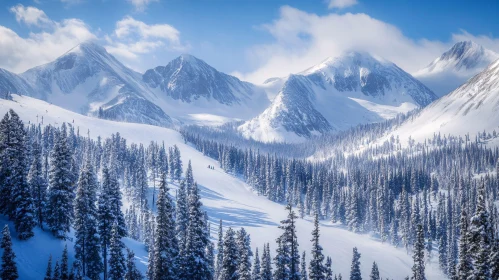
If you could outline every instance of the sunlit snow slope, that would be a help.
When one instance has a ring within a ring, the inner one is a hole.
[[[216,161],[206,157],[189,145],[184,143],[179,133],[170,129],[146,125],[108,121],[80,115],[60,108],[45,102],[27,97],[14,96],[14,101],[0,100],[0,114],[5,114],[9,108],[14,109],[25,122],[35,122],[43,117],[44,124],[59,125],[63,122],[72,122],[80,128],[80,133],[85,134],[89,129],[92,139],[98,136],[107,137],[118,131],[129,143],[136,142],[147,144],[151,141],[165,141],[166,146],[176,144],[180,149],[184,165],[191,159],[195,179],[201,186],[203,204],[209,215],[213,228],[212,233],[214,242],[216,232],[215,228],[219,219],[224,219],[224,226],[243,227],[251,234],[253,248],[262,246],[266,241],[272,244],[281,232],[277,227],[280,221],[286,217],[284,206],[270,201],[252,191],[248,185],[218,168],[208,170],[207,165],[218,166]],[[334,273],[340,273],[347,278],[349,274],[353,247],[357,246],[361,254],[362,270],[364,278],[368,277],[373,261],[378,263],[382,278],[402,279],[411,273],[412,259],[405,251],[377,241],[366,235],[355,234],[329,222],[323,222],[321,226],[321,244],[324,248],[324,253],[332,257]],[[26,242],[15,241],[15,247],[21,272],[21,279],[42,279],[49,253],[62,251],[62,242],[51,238],[48,234],[37,231],[36,237]],[[306,250],[310,256],[312,224],[310,220],[299,220],[297,224],[298,238],[301,250]],[[438,263],[427,265],[427,279],[442,279],[446,278],[438,271]],[[127,245],[134,249],[138,258],[145,262],[146,258],[145,251],[135,243],[127,240]],[[142,271],[145,271],[145,263],[140,266]]]

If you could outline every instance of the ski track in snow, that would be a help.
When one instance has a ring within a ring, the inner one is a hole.
[[[264,243],[271,242],[272,258],[275,254],[275,239],[282,233],[278,226],[280,221],[286,218],[287,214],[283,205],[272,202],[263,196],[258,196],[247,184],[217,167],[213,170],[207,168],[208,165],[218,166],[217,161],[204,156],[188,144],[185,144],[179,133],[170,129],[146,125],[108,121],[81,115],[33,98],[14,95],[14,101],[0,100],[0,114],[4,114],[11,108],[17,112],[25,123],[35,123],[43,118],[44,125],[50,124],[59,126],[64,122],[72,123],[79,128],[80,135],[86,135],[90,130],[90,137],[108,137],[113,133],[119,132],[129,144],[133,142],[148,145],[150,141],[165,142],[166,147],[176,144],[180,149],[185,171],[188,161],[192,160],[194,177],[200,186],[204,209],[208,212],[211,224],[212,240],[216,243],[218,220],[223,218],[224,228],[230,226],[236,229],[244,227],[251,236],[253,250],[258,246],[260,254]],[[338,225],[334,225],[327,221],[322,221],[320,230],[321,234],[320,241],[324,249],[324,255],[332,257],[334,274],[341,273],[344,278],[349,276],[352,254],[352,248],[356,246],[361,254],[361,268],[364,278],[368,277],[373,261],[377,261],[382,278],[401,279],[411,274],[412,258],[404,249],[396,248],[388,244],[382,244],[368,235],[355,234]],[[11,226],[20,275],[20,279],[42,279],[45,272],[49,254],[53,255],[53,264],[61,256],[64,242],[56,239],[49,233],[36,229],[35,237],[23,243],[17,240]],[[297,220],[298,243],[300,251],[307,250],[307,263],[310,257],[312,221],[308,218]],[[147,260],[147,253],[141,243],[125,238],[125,244],[135,251],[138,267],[145,275]],[[446,279],[439,271],[436,257],[431,264],[427,264],[426,273],[428,279]],[[72,242],[67,241],[71,262],[74,254]],[[0,227],[7,221],[1,219]]]

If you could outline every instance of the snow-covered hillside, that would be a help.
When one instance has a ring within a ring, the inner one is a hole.
[[[491,132],[494,130],[499,131],[499,60],[497,60],[480,73],[472,78],[466,83],[447,95],[441,98],[424,109],[416,116],[405,122],[401,127],[390,133],[390,135],[396,135],[400,136],[402,143],[407,143],[407,139],[411,137],[415,140],[420,142],[432,137],[434,133],[449,134],[457,136],[463,136],[468,133],[473,137],[477,132]]]
[[[435,92],[439,97],[449,93],[467,81],[467,80],[483,70],[492,62],[499,58],[499,54],[485,48],[471,41],[463,41],[457,43],[450,49],[437,58],[426,67],[415,73],[414,76]]]
[[[206,157],[184,142],[179,133],[173,130],[148,125],[116,122],[80,115],[45,102],[28,97],[14,95],[14,101],[0,100],[0,114],[5,114],[8,109],[13,108],[24,121],[32,123],[43,120],[44,124],[59,125],[63,122],[70,122],[79,127],[82,134],[90,130],[90,136],[94,138],[98,136],[107,137],[117,131],[130,142],[147,144],[151,141],[163,141],[170,146],[175,144],[180,148],[183,162],[191,160],[195,178],[201,186],[202,201],[214,226],[219,219],[223,219],[225,226],[245,227],[251,235],[253,248],[262,246],[265,241],[273,243],[281,232],[277,227],[280,221],[286,217],[285,206],[272,202],[263,196],[256,195],[247,184],[217,168],[213,170],[207,168],[208,165],[217,166],[217,161]],[[378,263],[382,278],[402,279],[411,273],[412,259],[403,249],[394,248],[390,245],[381,243],[366,235],[354,234],[339,226],[324,221],[321,225],[321,244],[324,248],[324,254],[332,257],[334,272],[348,277],[351,263],[352,247],[357,246],[362,256],[361,267],[364,277],[368,277],[373,260]],[[21,242],[15,239],[14,249],[18,255],[18,263],[26,269],[21,270],[21,279],[42,279],[49,253],[54,252],[54,258],[59,256],[55,252],[63,251],[61,241],[50,238],[44,233],[37,231],[37,235],[28,242]],[[312,224],[310,220],[298,220],[297,227],[300,249],[310,253]],[[438,270],[438,264],[435,262],[426,266],[427,279],[446,279]],[[127,246],[131,246],[140,260],[146,260],[145,251],[139,249],[139,245],[127,240]],[[144,271],[145,263],[139,267]],[[217,230],[212,230],[213,237]],[[48,251],[46,247],[53,248]]]
[[[325,61],[298,74],[289,76],[285,80],[277,78],[266,82],[266,86],[284,84],[278,95],[273,101],[272,105],[262,114],[239,127],[239,131],[247,137],[262,141],[284,141],[291,142],[303,140],[311,136],[333,130],[343,130],[359,124],[377,122],[394,117],[398,113],[405,113],[417,107],[423,107],[436,100],[437,96],[420,82],[392,63],[365,53],[349,52],[339,57],[326,59]]]

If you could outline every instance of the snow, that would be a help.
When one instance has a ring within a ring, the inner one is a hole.
[[[127,139],[127,143],[142,143],[147,144],[151,141],[163,141],[170,146],[175,144],[180,148],[184,167],[191,159],[195,179],[200,185],[203,204],[209,215],[212,227],[212,239],[216,242],[218,220],[223,218],[225,227],[230,226],[235,228],[244,227],[251,236],[253,250],[257,245],[261,250],[264,243],[269,242],[274,246],[274,241],[282,233],[276,226],[287,216],[283,205],[272,202],[263,196],[259,196],[244,182],[218,168],[212,170],[207,168],[208,165],[219,166],[216,161],[206,157],[189,145],[184,143],[179,133],[170,129],[146,125],[108,121],[81,115],[33,98],[14,95],[13,101],[0,100],[0,114],[5,114],[10,107],[15,110],[25,122],[35,123],[43,117],[44,124],[59,125],[65,121],[78,126],[82,135],[89,131],[92,138],[109,136],[113,133],[118,132]],[[334,273],[341,273],[345,278],[349,275],[353,246],[357,247],[362,255],[361,268],[364,278],[368,277],[373,261],[378,263],[382,278],[401,279],[411,274],[412,258],[402,249],[397,249],[390,245],[381,243],[368,235],[361,235],[350,232],[340,226],[324,221],[321,225],[321,244],[324,248],[324,254],[332,257]],[[63,242],[52,238],[50,234],[37,229],[36,236],[27,242],[21,242],[14,238],[14,249],[18,257],[17,261],[21,270],[21,279],[42,279],[50,252],[56,260],[62,252]],[[312,221],[305,219],[297,222],[299,248],[310,254],[311,243]],[[147,256],[142,245],[128,239],[125,244],[135,251],[139,264],[139,269],[144,272]],[[445,279],[439,270],[435,259],[433,264],[427,266],[427,279]],[[69,253],[73,255],[72,243],[68,243]],[[272,257],[276,248],[272,247]]]

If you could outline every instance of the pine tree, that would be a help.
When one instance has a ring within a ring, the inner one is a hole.
[[[45,275],[44,280],[52,280],[52,255],[50,255],[49,258],[46,271]]]
[[[272,275],[272,271],[271,258],[269,244],[265,244],[262,256],[261,267],[261,279],[264,280],[271,280],[273,279]]]
[[[168,192],[169,190],[166,180],[166,174],[162,173],[161,178],[157,203],[156,229],[154,247],[154,260],[153,279],[176,279],[176,260],[178,252],[175,234],[175,223],[173,213],[173,202]]]
[[[239,255],[237,274],[240,280],[251,280],[251,259],[252,253],[251,248],[250,237],[247,233],[243,227],[237,232],[236,241],[238,249],[238,257]]]
[[[61,280],[68,280],[69,278],[69,270],[68,257],[67,244],[66,244],[63,251],[62,255],[61,266]]]
[[[224,238],[224,252],[222,269],[219,280],[235,280],[239,279],[239,275],[237,274],[238,264],[238,250],[235,238],[235,233],[233,229],[229,228],[226,232]]]
[[[413,256],[414,264],[412,268],[412,275],[411,280],[426,280],[425,271],[425,263],[424,252],[425,248],[423,227],[420,223],[417,225],[416,236],[417,234],[416,242],[414,245],[414,251]]]
[[[53,280],[61,280],[60,267],[59,263],[60,262],[56,261],[54,269]]]
[[[362,278],[360,268],[360,259],[361,255],[358,251],[356,247],[354,247],[353,250],[353,256],[352,263],[351,267],[350,280],[362,280]]]
[[[12,247],[12,242],[10,232],[8,225],[5,225],[2,232],[2,239],[0,244],[0,248],[3,249],[2,260],[0,272],[0,279],[10,280],[14,280],[18,278],[17,263],[16,265],[15,259],[16,257]]]
[[[331,258],[329,257],[326,258],[325,271],[325,280],[333,280],[332,262]]]
[[[70,168],[71,166],[71,154],[67,142],[65,131],[65,129],[63,129],[56,134],[55,144],[50,155],[49,188],[47,206],[46,220],[50,230],[58,238],[66,238],[66,233],[69,232],[72,219],[73,209],[73,201],[74,197],[73,192],[73,174]]]
[[[31,190],[32,194],[35,211],[35,215],[38,225],[43,228],[44,217],[44,213],[46,205],[47,189],[47,183],[43,175],[42,160],[42,154],[40,146],[37,140],[33,145],[32,154],[32,160],[27,179],[28,180],[28,184]]]
[[[470,278],[480,280],[490,279],[490,268],[489,259],[491,243],[489,234],[490,230],[489,216],[485,202],[485,184],[483,180],[479,186],[475,215],[471,219],[469,234],[469,241],[470,245],[469,252],[473,259],[473,265],[474,269]]]
[[[306,252],[304,251],[302,255],[301,264],[301,275],[300,280],[308,280],[308,276],[306,266]]]
[[[206,256],[206,248],[209,242],[210,242],[207,230],[205,216],[201,208],[202,204],[200,200],[199,188],[195,182],[189,193],[188,200],[188,206],[189,214],[185,252],[185,260],[184,264],[185,274],[188,279],[210,279],[213,277],[209,262]]]
[[[469,245],[468,232],[469,228],[468,223],[468,217],[466,212],[463,207],[461,214],[460,226],[460,230],[461,234],[459,240],[459,261],[457,269],[457,279],[468,279],[470,276],[473,269],[471,261],[471,257],[469,254]]]
[[[126,273],[124,279],[127,280],[142,280],[142,276],[140,272],[136,267],[134,258],[135,258],[134,252],[127,248],[127,252],[126,269]]]
[[[176,205],[176,234],[178,242],[179,252],[180,255],[184,255],[184,252],[187,240],[187,229],[189,221],[189,209],[188,205],[187,196],[186,181],[182,180],[180,183],[179,188],[177,192]]]
[[[373,264],[370,276],[370,280],[381,280],[378,267],[376,263],[377,262],[373,262]]]
[[[78,181],[76,195],[74,203],[74,212],[75,248],[75,257],[82,266],[82,273],[92,279],[96,279],[102,270],[102,266],[100,254],[99,238],[97,234],[97,209],[95,204],[97,188],[97,181],[93,169],[88,159],[81,170]]]
[[[109,270],[109,278],[107,279],[114,280],[119,280],[124,279],[126,266],[125,257],[123,253],[123,249],[126,248],[121,240],[121,235],[119,232],[120,230],[117,222],[115,222],[112,229],[110,244]]]
[[[219,225],[218,237],[217,248],[216,267],[215,270],[215,279],[219,279],[221,273],[223,262],[224,249],[223,248],[223,231],[222,220],[220,220]]]
[[[253,265],[251,277],[252,280],[261,280],[261,267],[259,255],[258,250],[258,248],[256,248],[254,256],[254,260]]]
[[[311,243],[312,241],[311,260],[309,266],[309,278],[312,280],[320,280],[324,279],[325,272],[325,268],[323,263],[324,261],[324,256],[322,252],[322,247],[319,243],[319,239],[320,235],[319,230],[319,219],[316,213],[314,221],[314,229],[312,232],[312,238]]]

